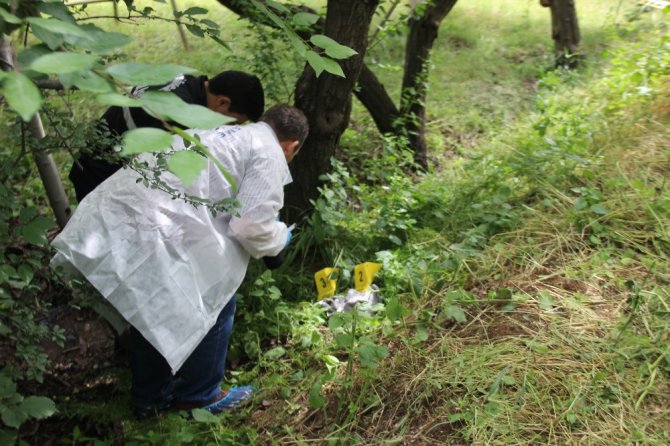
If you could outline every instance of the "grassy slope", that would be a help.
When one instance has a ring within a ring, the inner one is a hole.
[[[307,440],[343,442],[421,444],[665,444],[669,441],[667,399],[668,221],[667,87],[663,80],[655,85],[654,99],[639,95],[648,75],[647,68],[665,52],[659,36],[645,36],[650,44],[622,51],[602,81],[597,63],[578,76],[544,77],[538,109],[522,100],[510,101],[492,92],[513,91],[510,96],[522,99],[529,67],[510,68],[506,58],[491,62],[493,76],[474,77],[484,69],[480,66],[461,79],[471,87],[447,89],[447,101],[434,103],[430,113],[467,130],[484,121],[473,160],[428,177],[410,195],[418,201],[408,210],[418,221],[403,249],[393,252],[403,274],[417,269],[422,288],[400,296],[401,302],[413,310],[404,328],[387,329],[384,341],[391,353],[380,365],[381,374],[361,366],[352,376],[343,371],[326,392],[332,403],[320,412],[298,410],[289,402],[261,417],[258,426],[271,432],[275,442],[288,444]],[[607,38],[611,16],[600,14],[583,24],[586,46],[595,59]],[[361,241],[374,228],[342,223],[340,237]],[[526,110],[536,113],[517,122],[499,110],[504,102],[514,112]],[[474,88],[476,104],[497,104],[490,107],[465,107]],[[454,324],[454,306],[465,311],[465,321]],[[386,264],[386,285],[394,277],[393,264]],[[538,69],[537,58],[546,61],[546,50],[541,50],[529,70]],[[304,405],[308,395],[291,399]],[[343,244],[344,250],[364,245]],[[353,412],[341,409],[343,400]],[[507,73],[500,82],[497,73]],[[634,57],[649,52],[651,57]],[[373,222],[375,212],[366,215]]]
[[[600,82],[597,62],[576,77],[546,77],[540,93],[547,101],[543,112],[534,106],[535,80],[549,60],[548,14],[534,2],[477,1],[458,4],[437,41],[429,101],[431,140],[441,160],[445,151],[468,155],[453,161],[412,189],[407,210],[416,220],[404,246],[393,252],[393,262],[386,262],[382,286],[412,312],[401,322],[383,321],[382,341],[391,353],[378,369],[369,369],[352,360],[353,370],[339,365],[334,379],[323,387],[328,403],[320,410],[308,408],[313,372],[325,369],[321,358],[329,347],[298,348],[280,360],[265,358],[250,376],[264,387],[268,408],[226,418],[225,425],[192,425],[172,415],[151,425],[127,423],[126,435],[143,443],[271,442],[293,444],[323,441],[416,444],[668,444],[667,353],[668,269],[668,194],[664,180],[668,174],[667,87],[658,82],[652,99],[635,95],[634,80],[611,74]],[[149,61],[180,62],[213,73],[219,66],[204,45],[185,55],[175,33],[167,40],[161,26],[141,25],[135,49]],[[596,61],[614,21],[610,1],[578,1],[585,51]],[[370,213],[354,216],[342,228],[338,248],[354,251],[345,241],[364,239]],[[375,49],[381,56],[399,57],[398,42],[392,39]],[[397,71],[379,70],[389,88],[397,88]],[[369,123],[358,107],[353,120],[358,129]],[[546,130],[554,145],[538,134],[532,123]],[[456,308],[464,312],[465,322],[453,321]],[[223,15],[221,20],[234,31],[236,24]],[[415,286],[408,293],[407,270]],[[633,2],[624,2],[618,19]],[[344,143],[356,143],[355,135],[348,135]],[[308,370],[303,378],[294,374],[301,368]],[[622,332],[621,320],[632,319]]]

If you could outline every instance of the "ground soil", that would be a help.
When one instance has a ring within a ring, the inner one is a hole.
[[[19,383],[19,391],[25,395],[37,395],[46,396],[54,400],[60,411],[48,419],[37,421],[28,421],[21,427],[20,438],[28,444],[44,446],[64,444],[73,438],[73,433],[76,428],[84,437],[117,438],[122,441],[120,422],[103,424],[92,415],[81,414],[73,416],[70,410],[62,410],[74,401],[92,403],[109,401],[113,398],[118,399],[120,392],[127,392],[126,385],[120,377],[128,362],[127,355],[117,348],[112,330],[96,313],[89,309],[78,309],[66,304],[51,310],[45,322],[52,326],[56,325],[64,330],[65,340],[64,345],[60,346],[53,342],[45,342],[44,349],[50,360],[42,383],[31,381],[27,384]]]

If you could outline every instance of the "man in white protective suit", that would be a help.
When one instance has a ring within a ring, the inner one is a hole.
[[[217,414],[249,398],[255,388],[247,386],[220,389],[235,310],[234,294],[244,278],[250,257],[276,256],[290,241],[290,229],[275,218],[283,205],[283,187],[291,181],[288,166],[307,136],[308,124],[304,114],[293,106],[279,105],[268,109],[259,123],[242,126],[224,126],[207,130],[191,130],[232,175],[238,186],[236,191],[213,162],[209,161],[194,183],[185,187],[177,177],[167,171],[161,175],[162,181],[179,192],[213,201],[235,198],[240,204],[237,212],[213,214],[207,206],[195,206],[162,190],[143,186],[139,172],[122,168],[83,199],[63,231],[52,243],[57,252],[52,264],[78,270],[131,325],[131,401],[135,417],[146,418],[164,410],[201,408]],[[185,150],[183,140],[176,136],[171,150]],[[155,154],[142,154],[140,160],[156,164]]]

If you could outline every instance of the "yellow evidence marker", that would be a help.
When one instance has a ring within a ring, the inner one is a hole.
[[[320,300],[328,297],[332,297],[336,291],[336,285],[337,281],[331,278],[332,273],[337,271],[337,269],[328,267],[321,270],[317,271],[314,275],[316,286],[318,293],[318,299]]]
[[[380,270],[382,266],[380,263],[367,262],[356,265],[354,269],[355,290],[363,293],[369,288],[372,283],[375,276]]]

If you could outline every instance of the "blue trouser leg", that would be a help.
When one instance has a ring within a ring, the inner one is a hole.
[[[170,366],[165,359],[135,328],[131,326],[131,350],[130,359],[132,376],[131,385],[131,400],[133,405],[139,408],[159,408],[167,405],[170,401],[173,379]]]
[[[131,359],[132,382],[131,398],[133,405],[141,407],[160,407],[173,401],[205,404],[211,402],[220,392],[220,383],[223,379],[229,340],[232,332],[236,303],[234,295],[219,315],[215,324],[177,373],[176,377],[172,376],[170,367],[161,354],[135,329],[131,328],[131,340],[132,344]]]
[[[174,402],[207,403],[212,402],[221,391],[220,384],[223,379],[228,348],[233,326],[236,303],[234,295],[221,312],[216,323],[178,371],[173,394]]]

